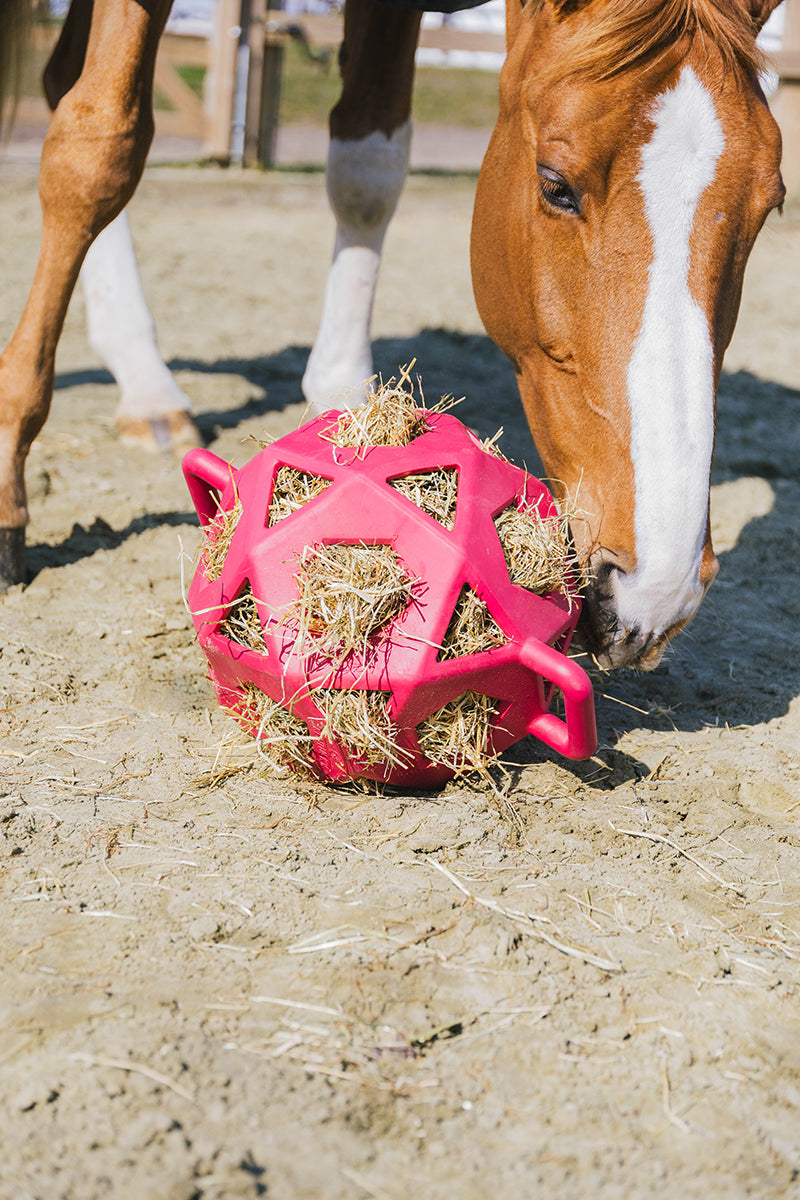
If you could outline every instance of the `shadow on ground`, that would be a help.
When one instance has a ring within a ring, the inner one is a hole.
[[[799,611],[795,611],[794,636],[786,635],[788,609],[800,593],[800,564],[790,550],[796,543],[800,511],[800,392],[740,372],[722,377],[713,483],[755,475],[768,481],[776,498],[770,513],[746,523],[734,548],[722,555],[720,577],[694,622],[670,648],[661,666],[654,673],[594,673],[601,744],[613,743],[622,731],[638,728],[696,730],[715,724],[756,724],[783,715],[800,690]],[[415,358],[429,404],[444,394],[469,392],[455,413],[483,438],[503,427],[502,449],[511,459],[539,475],[543,472],[522,413],[511,366],[488,338],[428,328],[413,338],[382,339],[375,342],[375,368],[386,378]],[[260,391],[244,403],[198,413],[198,424],[207,442],[251,419],[297,404],[309,348],[292,346],[274,355],[245,360],[236,358],[207,362],[179,358],[169,364],[174,371],[239,375]],[[196,523],[193,514],[173,512],[144,516],[116,532],[99,520],[89,530],[77,526],[60,547],[30,547],[31,569],[72,562],[159,524]],[[62,388],[84,383],[114,382],[105,371],[86,371],[60,375],[55,386]],[[748,640],[751,666],[739,666],[736,653],[744,638]],[[541,759],[540,748],[528,748]]]

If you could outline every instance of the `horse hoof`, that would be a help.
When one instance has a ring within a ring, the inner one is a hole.
[[[12,587],[25,581],[25,529],[18,527],[13,528],[0,528],[0,594]]]
[[[193,418],[188,411],[181,409],[166,413],[162,417],[146,419],[124,415],[117,418],[115,424],[117,435],[124,444],[135,446],[152,453],[179,455],[190,448],[202,445],[202,439]]]

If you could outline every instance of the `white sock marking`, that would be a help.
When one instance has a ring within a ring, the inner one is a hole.
[[[121,390],[118,414],[142,419],[157,418],[168,412],[190,408],[189,401],[172,377],[159,352],[154,323],[143,293],[126,212],[124,210],[96,239],[88,253],[81,272],[81,277],[86,303],[89,340],[92,347],[114,376]]]
[[[327,170],[328,195],[338,223],[333,260],[327,282],[320,326],[303,380],[303,391],[313,410],[320,411],[342,402],[342,390],[357,386],[372,374],[371,317],[384,237],[403,187],[408,166],[411,127],[409,121],[388,138],[378,131],[359,141],[331,141]]]
[[[632,456],[635,479],[635,522],[636,570],[615,580],[618,616],[623,627],[658,634],[693,613],[702,598],[699,571],[706,524],[714,425],[713,349],[706,316],[689,291],[690,243],[698,200],[715,176],[717,162],[724,148],[724,135],[710,95],[690,67],[684,67],[676,87],[658,98],[653,108],[654,134],[643,150],[639,181],[653,240],[653,257],[643,318],[628,371]]]

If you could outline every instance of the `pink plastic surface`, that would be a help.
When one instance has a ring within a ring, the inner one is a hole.
[[[448,767],[429,762],[420,752],[414,729],[469,689],[496,700],[498,713],[490,731],[490,749],[498,754],[529,733],[567,757],[584,758],[594,753],[597,744],[592,689],[588,676],[566,653],[581,607],[557,592],[541,597],[511,583],[493,517],[510,505],[536,507],[543,516],[556,511],[552,496],[539,480],[485,451],[462,423],[450,415],[425,414],[429,430],[405,447],[336,448],[323,436],[342,415],[332,411],[270,445],[238,471],[208,450],[189,450],[183,461],[184,476],[202,524],[241,500],[242,512],[219,580],[207,580],[201,559],[188,595],[198,638],[209,662],[211,678],[221,705],[234,709],[241,700],[241,687],[250,682],[306,722],[314,739],[314,757],[321,777],[336,780],[363,776],[407,787],[438,787],[454,774]],[[416,582],[411,602],[366,660],[351,658],[337,669],[318,652],[307,656],[296,652],[294,633],[280,621],[299,594],[295,575],[305,547],[338,543],[389,544]],[[398,745],[409,754],[408,766],[376,769],[352,759],[341,745],[321,736],[323,720],[309,693],[318,686],[391,691],[390,713],[399,730]],[[509,641],[487,652],[437,662],[437,653],[464,585],[473,588]],[[388,480],[441,468],[458,470],[457,506],[453,530],[449,530],[392,487]],[[274,477],[282,465],[331,480],[331,486],[296,512],[269,528],[267,522]],[[249,580],[265,630],[266,654],[245,648],[218,632],[232,604]],[[549,712],[556,688],[563,694],[565,720]]]

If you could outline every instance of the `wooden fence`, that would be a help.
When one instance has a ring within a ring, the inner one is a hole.
[[[155,84],[157,96],[169,106],[159,108],[155,116],[159,133],[198,140],[203,158],[226,162],[236,157],[246,165],[274,166],[279,116],[284,47],[299,27],[312,48],[339,48],[344,24],[338,15],[292,14],[268,7],[268,0],[217,0],[213,38],[170,33],[163,36],[156,67]],[[772,105],[782,129],[784,144],[784,176],[791,195],[800,196],[800,0],[785,0],[785,25],[782,49],[770,56],[770,64],[782,81]],[[447,51],[451,50],[504,52],[504,35],[453,29],[449,25],[422,29],[420,47]],[[22,98],[18,116],[23,122],[44,121],[47,117],[45,102]],[[186,66],[205,68],[205,94],[202,100],[179,72]],[[54,43],[58,30],[40,26],[35,32],[35,46],[41,52],[47,52]],[[246,88],[236,85],[246,75]]]
[[[267,8],[266,0],[217,0],[217,26],[211,44],[210,65],[211,85],[207,98],[210,113],[205,153],[211,158],[227,162],[231,156],[231,131],[234,123],[235,79],[238,47],[227,33],[241,23],[244,8],[250,27],[243,39],[250,54],[241,156],[242,163],[272,166],[275,161],[275,144],[278,129],[283,48],[290,35],[287,28],[292,23],[301,25],[310,44],[320,47],[338,47],[343,36],[341,16],[293,15]],[[780,87],[772,106],[781,125],[784,142],[784,174],[790,195],[800,195],[800,0],[785,0],[785,24],[782,48],[769,57],[769,65],[780,76]],[[504,35],[454,29],[447,25],[436,28],[422,28],[420,47],[449,51],[459,50],[505,52]]]

